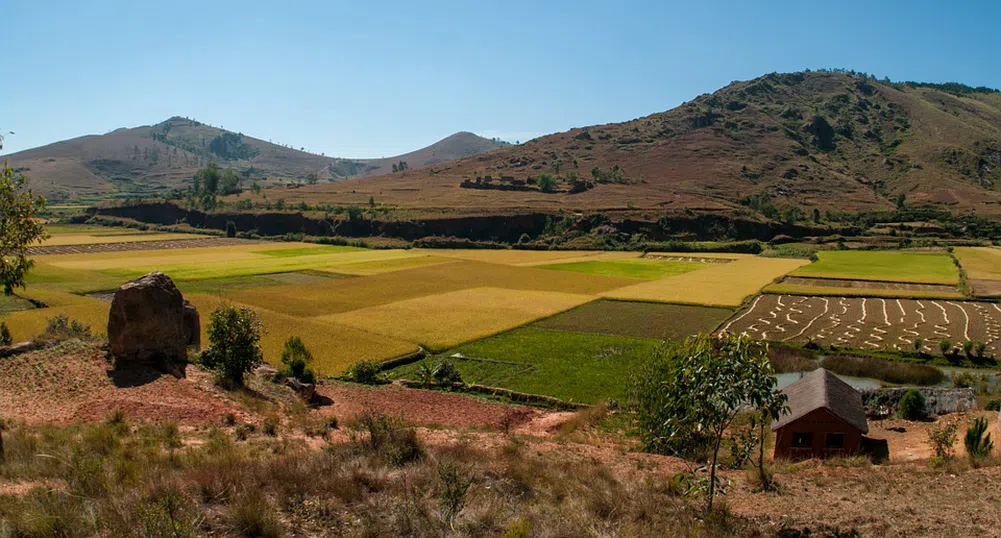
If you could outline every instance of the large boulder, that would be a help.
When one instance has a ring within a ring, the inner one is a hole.
[[[117,290],[112,301],[107,331],[111,350],[117,368],[148,364],[179,377],[184,375],[183,365],[187,362],[187,345],[199,343],[198,314],[194,307],[185,301],[181,293],[169,277],[157,270],[144,276],[126,283]]]

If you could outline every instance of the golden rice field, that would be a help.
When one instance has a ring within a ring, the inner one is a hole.
[[[135,230],[121,229],[112,229],[114,233],[103,231],[68,233],[50,233],[50,237],[42,242],[41,246],[72,246],[105,243],[115,243],[168,240],[180,240],[204,238],[209,236],[196,235],[183,233],[171,233],[143,232]]]
[[[673,255],[665,252],[665,265],[682,263],[698,265],[691,273],[645,280],[626,272],[607,274],[554,270],[536,266],[559,264],[612,265],[625,262],[655,265],[635,252],[492,250],[365,249],[292,242],[270,243],[248,241],[234,245],[38,256],[22,296],[49,306],[2,315],[17,340],[29,339],[44,330],[47,319],[62,313],[91,326],[95,333],[105,333],[109,303],[84,295],[113,290],[127,280],[157,269],[172,277],[201,313],[204,346],[208,344],[205,334],[212,310],[224,304],[252,307],[259,313],[267,330],[261,342],[267,361],[278,362],[284,339],[297,334],[313,352],[320,375],[337,375],[359,360],[385,360],[414,352],[420,344],[439,351],[515,328],[605,297],[681,303],[734,306],[774,279],[808,262],[741,255],[697,255],[701,258],[723,257],[734,261],[724,264],[669,261]],[[175,234],[114,235],[92,227],[54,227],[52,244],[120,237],[171,240]]]
[[[766,258],[760,257],[744,257],[725,264],[716,264],[704,269],[652,281],[645,282],[599,293],[602,297],[625,300],[633,300],[732,307],[740,305],[746,297],[756,293],[775,279],[811,262],[801,259]]]
[[[1001,280],[1001,249],[993,247],[955,247],[954,253],[967,273],[968,278],[980,280]]]
[[[325,321],[329,321],[422,344],[432,350],[444,350],[462,343],[493,335],[572,308],[594,300],[593,296],[556,292],[515,290],[495,288],[475,288],[416,298],[317,318]]]

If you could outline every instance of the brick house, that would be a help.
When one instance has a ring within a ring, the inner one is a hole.
[[[788,396],[788,412],[772,423],[771,428],[776,434],[774,458],[803,459],[852,456],[860,453],[863,435],[869,431],[860,393],[832,373],[822,368],[811,372],[782,391]]]

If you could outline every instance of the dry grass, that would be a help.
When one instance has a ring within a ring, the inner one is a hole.
[[[367,276],[443,264],[451,263],[456,260],[428,255],[373,261],[360,262],[341,265],[331,268],[335,273],[360,276]]]
[[[602,296],[615,299],[649,301],[714,306],[739,306],[746,297],[756,293],[776,278],[809,263],[809,260],[754,257],[745,257],[729,263],[717,265],[696,271],[654,281],[637,284],[601,293]]]
[[[967,272],[968,278],[980,280],[1001,280],[1001,249],[990,247],[956,247],[953,252],[959,260],[964,270]]]
[[[383,305],[318,318],[421,344],[433,349],[443,349],[501,332],[594,300],[592,296],[554,292],[508,290],[495,288],[476,288],[405,300]]]
[[[508,265],[517,265],[528,266],[552,263],[556,261],[571,260],[622,259],[639,257],[640,253],[636,252],[571,251],[559,251],[503,249],[496,250],[434,249],[427,250],[421,249],[421,251],[434,255],[470,261],[475,261]]]

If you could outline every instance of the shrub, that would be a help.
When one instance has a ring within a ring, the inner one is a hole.
[[[992,411],[1001,411],[1001,399],[992,399],[987,402],[985,406],[985,410]]]
[[[981,459],[990,455],[993,450],[993,442],[989,433],[986,433],[988,428],[988,421],[983,417],[977,417],[968,428],[964,441],[968,457],[973,461]]]
[[[278,424],[278,419],[272,416],[269,416],[264,419],[262,426],[262,433],[272,437],[277,436]]]
[[[987,346],[985,342],[977,342],[975,345],[975,353],[978,358],[985,358]]]
[[[455,463],[445,463],[439,465],[437,472],[441,488],[438,498],[438,502],[444,521],[450,528],[454,528],[454,520],[466,505],[467,493],[473,481],[472,477],[468,479]]]
[[[85,325],[76,320],[72,320],[64,314],[60,314],[56,316],[48,319],[46,329],[39,339],[47,341],[59,341],[77,338],[78,339],[91,339],[90,325]]]
[[[390,464],[399,466],[422,459],[424,455],[424,450],[419,441],[415,429],[409,426],[402,421],[377,412],[366,411],[359,416],[357,424],[362,429],[368,432],[369,436],[366,446],[386,459]]]
[[[380,365],[373,361],[361,361],[352,365],[349,369],[349,377],[356,382],[366,384],[376,384],[381,382]]]
[[[962,347],[964,353],[968,358],[972,358],[973,354],[974,346],[975,348],[974,342],[970,341],[971,340],[967,340],[963,342]]]
[[[920,354],[922,350],[924,344],[924,340],[920,337],[916,337],[913,342],[914,347],[915,351],[916,352]]]
[[[929,444],[933,449],[936,457],[942,460],[950,459],[952,456],[952,449],[957,439],[957,425],[953,424],[932,429],[928,433]]]
[[[452,361],[447,359],[443,359],[436,364],[432,374],[434,381],[440,384],[449,384],[462,383],[462,379],[461,372],[457,369]]]
[[[261,363],[263,359],[260,342],[263,326],[258,315],[252,309],[229,306],[212,311],[208,333],[210,346],[202,355],[203,366],[217,371],[222,381],[233,386],[242,386],[245,374]]]
[[[0,345],[7,346],[11,345],[13,343],[11,334],[5,322],[0,321]]]
[[[240,497],[230,508],[231,523],[238,536],[250,538],[277,538],[286,535],[275,509],[258,488],[250,488],[247,493]]]
[[[914,421],[922,419],[926,416],[925,405],[925,400],[921,393],[915,389],[911,389],[905,393],[897,403],[897,416],[902,419]]]
[[[939,342],[939,348],[943,355],[948,355],[952,348],[952,343],[948,339],[944,339]]]
[[[307,365],[313,361],[313,356],[302,341],[299,336],[291,336],[285,341],[283,351],[280,359],[285,366],[279,374],[284,377],[292,377],[303,383],[315,383],[315,372]]]

